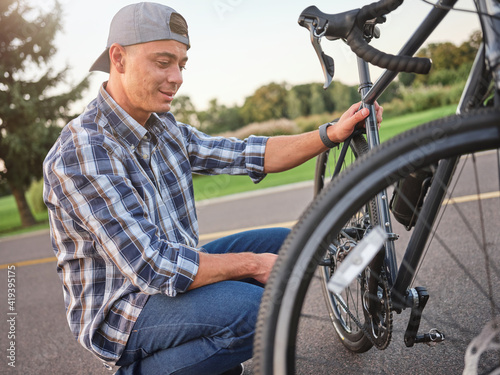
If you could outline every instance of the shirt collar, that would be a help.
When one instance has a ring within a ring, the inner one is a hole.
[[[124,110],[118,105],[105,89],[106,82],[101,85],[97,99],[97,105],[104,115],[105,116],[114,132],[127,142],[132,148],[136,148],[141,140],[145,137],[148,132],[144,127],[135,120]]]

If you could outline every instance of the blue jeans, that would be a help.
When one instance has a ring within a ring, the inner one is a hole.
[[[163,295],[151,295],[148,301],[135,324],[124,353],[116,364],[121,367],[117,374],[188,374],[199,375],[220,374],[251,358],[254,332],[259,306],[264,288],[252,279],[246,282],[236,281],[226,281],[202,287],[179,295],[174,298]],[[276,254],[290,230],[282,228],[272,228],[245,232],[220,239],[203,246],[209,253],[232,253],[247,252],[261,253],[270,252]]]

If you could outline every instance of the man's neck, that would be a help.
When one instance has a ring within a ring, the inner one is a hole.
[[[107,92],[120,107],[125,111],[135,120],[144,127],[151,114],[150,112],[139,111],[131,104],[129,99],[125,91],[118,80],[114,80],[111,76],[109,80],[105,85],[104,88]]]

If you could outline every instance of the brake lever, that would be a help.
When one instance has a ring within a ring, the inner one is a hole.
[[[323,88],[327,89],[331,83],[333,79],[335,69],[334,68],[334,60],[330,56],[326,55],[322,49],[321,44],[321,38],[326,34],[327,26],[323,27],[323,31],[319,34],[317,33],[315,25],[313,20],[307,19],[303,21],[305,27],[310,30],[311,41],[313,46],[320,61],[324,75],[325,81]]]

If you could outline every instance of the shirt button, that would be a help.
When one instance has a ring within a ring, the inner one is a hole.
[[[147,154],[143,154],[143,158],[146,159],[148,158],[148,155]]]

